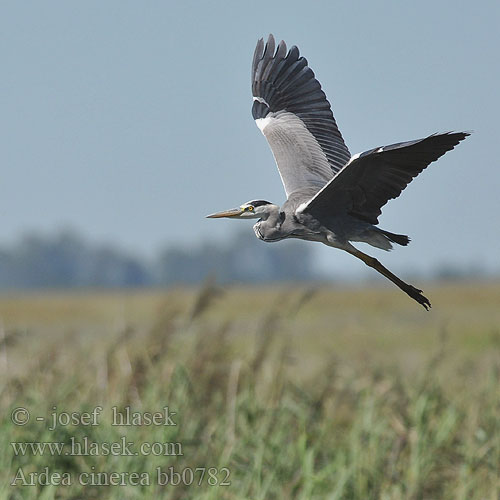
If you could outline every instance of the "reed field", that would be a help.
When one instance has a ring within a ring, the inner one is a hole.
[[[209,283],[198,289],[155,291],[48,293],[0,296],[1,444],[0,499],[262,499],[364,499],[409,499],[498,500],[500,496],[500,283],[427,285],[424,289],[434,308],[428,313],[395,288],[324,287],[293,285],[262,288],[219,287]]]

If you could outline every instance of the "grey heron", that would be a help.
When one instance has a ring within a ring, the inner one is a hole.
[[[259,219],[254,226],[256,236],[267,243],[289,238],[316,241],[345,251],[356,257],[391,281],[427,310],[432,306],[420,289],[406,283],[386,268],[376,259],[355,248],[351,242],[363,242],[384,250],[390,250],[393,243],[405,246],[411,241],[407,235],[395,234],[377,227],[382,207],[391,199],[397,198],[409,183],[430,164],[452,149],[470,133],[464,132],[436,133],[424,138],[379,147],[351,156],[336,123],[329,103],[306,59],[300,56],[298,48],[293,46],[288,50],[283,40],[276,46],[274,37],[270,34],[266,43],[261,39],[257,42],[252,67],[253,117],[270,146],[280,174],[287,198],[282,207],[264,200],[251,200],[237,208],[212,214],[209,218]]]

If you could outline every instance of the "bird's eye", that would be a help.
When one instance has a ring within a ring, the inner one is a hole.
[[[250,206],[248,207],[247,208],[248,211],[253,211],[254,209],[254,207],[252,206]]]

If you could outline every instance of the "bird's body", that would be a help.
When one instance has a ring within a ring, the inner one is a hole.
[[[309,213],[300,211],[300,198],[296,203],[293,199],[286,201],[282,208],[276,205],[270,204],[266,206],[266,212],[254,226],[256,236],[263,241],[270,242],[277,241],[288,238],[297,238],[305,240],[321,242],[329,246],[345,249],[349,241],[369,243],[373,246],[387,250],[392,248],[390,236],[402,238],[407,245],[407,237],[386,232],[367,222],[358,219],[347,214],[332,214],[318,219]]]
[[[283,40],[276,48],[274,38],[270,35],[266,44],[259,40],[255,51],[252,68],[253,118],[270,144],[288,198],[282,207],[263,200],[252,200],[235,209],[214,214],[208,217],[259,218],[254,228],[257,237],[266,242],[274,242],[288,238],[316,241],[349,252],[389,279],[427,309],[431,304],[420,290],[402,281],[373,258],[356,249],[351,242],[363,242],[388,251],[393,244],[406,245],[410,242],[408,236],[391,233],[377,227],[381,207],[390,199],[398,197],[409,182],[431,163],[450,150],[469,134],[464,132],[437,134],[422,139],[380,147],[352,156],[344,142],[324,93],[310,68],[295,46],[288,51]]]

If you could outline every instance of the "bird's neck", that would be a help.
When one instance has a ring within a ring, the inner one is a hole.
[[[267,205],[266,208],[267,209],[265,213],[261,214],[260,221],[265,222],[267,226],[273,226],[278,224],[280,217],[280,207],[276,205]]]
[[[273,205],[268,207],[266,213],[262,215],[258,222],[254,226],[254,230],[258,238],[265,241],[277,241],[285,237],[282,231],[283,215],[278,206]]]

